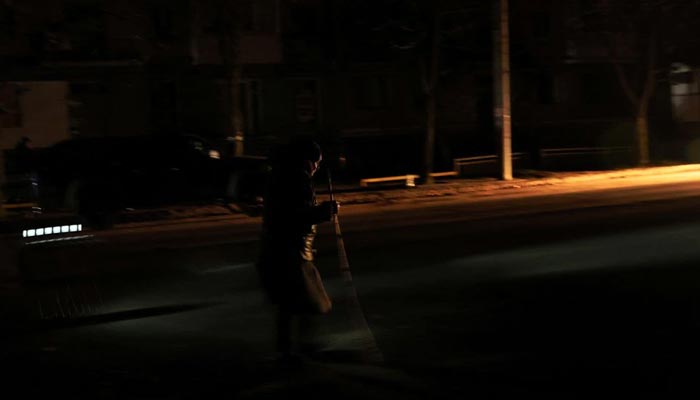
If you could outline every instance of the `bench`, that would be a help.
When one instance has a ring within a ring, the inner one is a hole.
[[[366,187],[373,183],[377,183],[398,182],[404,181],[407,187],[415,187],[415,180],[419,178],[419,175],[407,174],[408,175],[392,176],[388,177],[366,178],[360,180],[360,187]]]
[[[632,148],[619,146],[617,147],[586,147],[568,148],[564,148],[542,149],[541,153],[543,157],[562,157],[580,155],[604,155],[616,153],[623,153],[632,151]]]
[[[449,177],[458,176],[458,173],[455,171],[447,171],[443,172],[433,172],[429,174],[432,177]]]
[[[499,156],[495,155],[485,155],[481,156],[476,156],[453,159],[453,167],[454,175],[459,176],[467,175],[466,169],[470,169],[472,173],[481,174],[495,173],[498,167],[499,160]],[[526,161],[527,155],[521,152],[516,152],[511,154],[511,159],[513,162],[520,161]]]
[[[40,208],[38,203],[34,202],[25,202],[21,203],[5,203],[0,205],[0,208],[7,210],[33,210],[38,209]]]

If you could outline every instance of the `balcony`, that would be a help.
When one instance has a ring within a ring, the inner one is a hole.
[[[631,36],[620,33],[612,34],[593,32],[577,32],[569,34],[565,42],[565,52],[564,56],[565,62],[570,63],[609,62],[613,57],[620,61],[629,61],[634,58],[635,54],[632,44]]]
[[[241,63],[246,64],[277,64],[282,62],[283,57],[281,41],[278,33],[272,32],[246,32],[241,35],[239,54],[241,58]]]

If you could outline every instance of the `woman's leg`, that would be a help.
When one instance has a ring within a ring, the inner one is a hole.
[[[285,306],[278,306],[276,325],[276,344],[279,355],[283,357],[291,355],[292,348],[292,314]]]
[[[320,351],[320,346],[318,342],[318,316],[310,314],[301,314],[299,320],[299,344],[301,353],[310,354]]]

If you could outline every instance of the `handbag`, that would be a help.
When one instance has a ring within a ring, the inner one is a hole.
[[[332,303],[324,287],[320,274],[312,261],[306,261],[301,264],[304,285],[309,303],[311,307],[311,311],[318,314],[326,314],[332,310]]]

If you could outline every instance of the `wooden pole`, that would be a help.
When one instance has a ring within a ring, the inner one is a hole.
[[[499,138],[499,154],[500,180],[512,180],[512,144],[511,121],[510,82],[509,39],[509,25],[508,0],[495,0],[494,7],[494,59],[493,64],[494,86],[494,118],[496,133]]]

